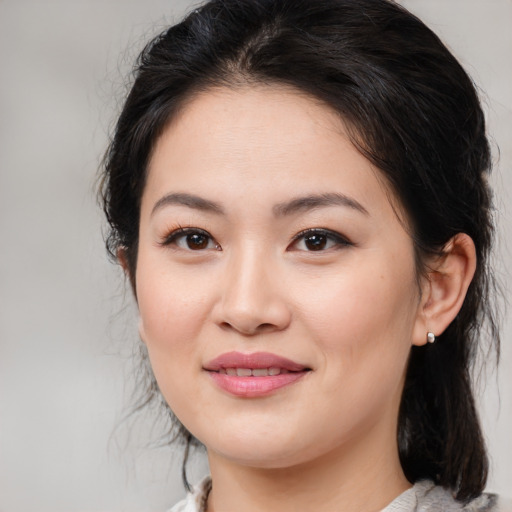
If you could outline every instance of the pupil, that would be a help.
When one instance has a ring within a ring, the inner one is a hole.
[[[315,234],[316,235],[311,235],[306,238],[305,241],[307,248],[313,251],[318,250],[325,248],[327,242],[327,238],[325,235],[321,235]]]
[[[187,244],[190,249],[204,249],[207,245],[208,241],[206,236],[205,235],[197,234],[191,234],[187,236]]]

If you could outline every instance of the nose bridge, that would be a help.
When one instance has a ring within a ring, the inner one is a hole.
[[[256,304],[260,302],[265,293],[264,286],[271,276],[275,271],[271,258],[267,257],[264,250],[253,243],[246,245],[233,253],[228,264],[227,272],[230,274],[227,280],[229,284],[227,288],[228,298],[234,299],[238,302],[250,302]]]
[[[222,317],[221,322],[245,334],[252,334],[265,330],[281,330],[289,324],[290,314],[284,295],[280,277],[280,269],[275,257],[266,249],[260,245],[249,242],[233,251],[228,260],[226,266],[225,284],[222,299]]]

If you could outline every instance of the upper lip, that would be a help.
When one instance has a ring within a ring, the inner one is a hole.
[[[247,354],[234,351],[222,354],[205,364],[204,369],[210,371],[219,371],[220,369],[235,368],[264,369],[262,368],[279,368],[294,372],[304,371],[310,369],[304,365],[278,355],[266,352],[258,352]]]

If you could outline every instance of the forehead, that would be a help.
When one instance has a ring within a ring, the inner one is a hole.
[[[268,200],[282,201],[293,195],[336,191],[345,194],[355,195],[377,207],[389,206],[390,192],[380,172],[354,147],[338,114],[320,101],[292,88],[277,86],[248,86],[235,89],[219,88],[206,91],[191,98],[166,128],[157,143],[149,165],[149,173],[143,200],[149,195],[154,202],[159,194],[192,191],[222,202],[242,196],[253,202]]]
[[[284,156],[291,149],[296,152],[301,142],[307,142],[318,137],[347,137],[341,117],[332,109],[317,99],[293,87],[282,85],[247,85],[233,88],[221,87],[211,88],[189,97],[178,112],[172,119],[157,142],[155,154],[169,136],[180,140],[181,146],[173,149],[190,149],[192,145],[201,144],[203,152],[210,151],[222,157],[227,148],[233,157],[239,156],[238,150],[242,152],[244,159],[257,153],[259,157],[268,156],[269,160],[278,155]],[[193,132],[193,138],[188,137]]]

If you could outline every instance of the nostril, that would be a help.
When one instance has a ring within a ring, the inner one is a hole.
[[[291,313],[285,301],[277,297],[260,298],[261,300],[256,301],[254,296],[244,298],[241,294],[233,294],[221,298],[216,305],[212,313],[213,321],[225,331],[235,331],[247,336],[251,336],[257,334],[269,333],[286,329],[290,323],[291,317]]]
[[[238,326],[232,325],[230,322],[224,321],[218,324],[224,330],[235,330],[243,334],[247,335],[251,335],[267,333],[272,332],[276,330],[276,326],[270,323],[263,323],[258,325],[254,328],[243,327],[239,325]]]
[[[219,325],[222,329],[227,330],[231,330],[233,329],[232,325],[228,322],[221,322]]]
[[[257,327],[256,331],[261,333],[262,332],[267,332],[276,330],[276,326],[270,323],[262,323]]]

